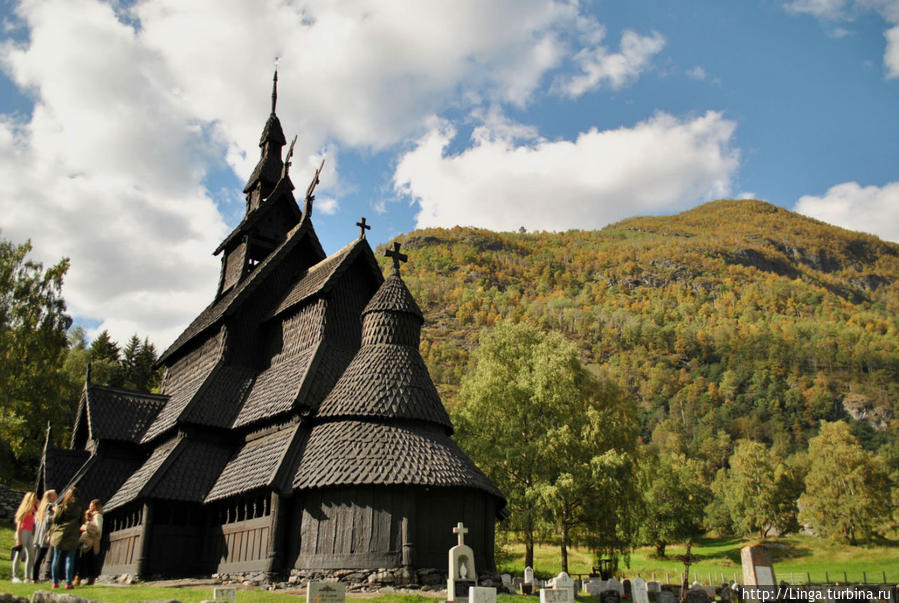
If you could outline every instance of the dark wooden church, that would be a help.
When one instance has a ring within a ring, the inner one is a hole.
[[[281,160],[286,140],[276,113],[276,75],[271,112],[260,139],[261,157],[245,188],[246,216],[214,252],[221,255],[221,274],[215,298],[159,358],[166,371],[160,396],[85,383],[68,451],[46,447],[39,477],[39,490],[77,485],[83,496],[106,502],[104,574],[180,575],[309,569],[446,568],[447,550],[456,543],[451,528],[464,521],[479,570],[494,570],[494,525],[505,504],[503,496],[451,439],[452,425],[418,351],[423,315],[399,274],[403,256],[394,244],[392,273],[385,279],[366,240],[364,218],[357,239],[329,257],[323,251],[311,222],[317,172],[299,209],[289,174],[291,151]]]

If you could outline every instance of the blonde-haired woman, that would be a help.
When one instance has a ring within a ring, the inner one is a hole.
[[[32,568],[34,559],[33,546],[33,536],[35,524],[35,515],[38,504],[35,492],[26,492],[15,515],[16,530],[15,535],[15,546],[20,547],[19,552],[15,555],[12,566],[12,583],[27,582],[31,582]],[[23,580],[17,576],[20,563],[23,556],[25,556]]]
[[[31,577],[34,582],[39,582],[41,566],[46,556],[49,549],[49,534],[52,521],[54,507],[57,500],[57,495],[56,491],[51,489],[46,491],[43,496],[35,516],[34,546],[35,558],[33,568],[33,573]]]

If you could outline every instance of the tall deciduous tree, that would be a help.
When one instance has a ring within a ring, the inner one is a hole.
[[[715,493],[723,502],[729,513],[733,526],[740,535],[756,534],[763,539],[775,528],[784,533],[796,527],[796,501],[801,493],[801,481],[796,478],[794,468],[788,464],[770,448],[759,442],[748,440],[740,440],[730,458],[729,469],[720,471],[713,487]]]
[[[891,486],[887,470],[882,461],[872,453],[864,450],[852,434],[848,425],[844,421],[830,422],[822,421],[819,434],[809,441],[809,469],[805,479],[806,493],[800,497],[799,504],[802,509],[800,520],[807,523],[821,535],[845,540],[855,545],[858,539],[870,536],[890,520],[890,510]]]
[[[64,390],[64,380],[59,370],[67,345],[66,332],[71,323],[70,317],[66,315],[61,290],[64,276],[69,266],[67,258],[45,270],[41,263],[26,259],[32,248],[29,241],[19,246],[0,238],[0,462],[4,475],[26,476],[41,449],[46,421],[55,418]]]
[[[474,352],[472,369],[463,380],[460,394],[461,402],[454,417],[460,443],[508,497],[511,529],[519,531],[525,539],[527,565],[533,565],[533,553],[538,527],[543,523],[554,525],[562,535],[563,568],[571,529],[588,522],[589,513],[598,499],[594,470],[604,452],[626,453],[633,450],[638,425],[633,410],[616,387],[598,382],[580,365],[575,347],[557,334],[546,335],[529,326],[506,323],[482,334],[479,348]]]
[[[641,540],[655,547],[657,556],[664,557],[667,544],[694,539],[703,533],[704,508],[710,501],[711,493],[701,480],[701,469],[696,462],[688,460],[685,456],[650,450],[640,459],[639,483],[645,512],[640,523]]]

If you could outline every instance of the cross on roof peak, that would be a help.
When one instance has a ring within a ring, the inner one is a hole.
[[[400,252],[401,243],[394,241],[392,249],[388,248],[385,252],[385,256],[392,258],[394,272],[399,273],[400,262],[404,262],[408,261],[408,256]]]
[[[272,104],[271,113],[274,114],[275,112],[277,100],[277,86],[278,78],[277,73],[280,57],[276,57],[274,65],[273,87],[272,92]]]
[[[470,531],[463,526],[465,525],[461,522],[457,522],[459,523],[452,529],[453,533],[458,535],[458,545],[460,546],[464,545],[464,535]]]
[[[371,226],[366,223],[366,217],[361,217],[360,221],[355,224],[356,226],[360,227],[360,239],[364,239],[366,235],[365,236],[365,231],[371,229]]]

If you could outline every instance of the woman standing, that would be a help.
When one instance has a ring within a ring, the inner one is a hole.
[[[15,515],[16,530],[15,535],[15,546],[21,548],[14,558],[12,566],[12,583],[19,583],[23,581],[17,575],[21,559],[24,555],[24,583],[31,582],[32,568],[34,559],[33,544],[33,537],[35,522],[35,514],[37,510],[37,498],[34,492],[26,492]]]
[[[52,523],[53,507],[57,499],[57,494],[55,490],[49,490],[44,493],[35,517],[34,546],[35,558],[33,566],[33,573],[31,577],[34,582],[39,582],[41,566],[49,548],[49,534]]]
[[[80,538],[81,546],[77,576],[75,580],[75,586],[84,580],[89,585],[95,584],[97,557],[99,555],[103,526],[103,511],[101,501],[94,498],[89,504],[89,508],[85,515],[85,522],[81,527],[81,534]]]
[[[70,487],[64,495],[53,516],[53,525],[50,532],[50,544],[54,549],[51,570],[53,588],[58,588],[60,578],[62,574],[60,566],[64,561],[66,589],[72,589],[74,574],[76,553],[79,543],[80,528],[82,516],[82,507],[78,500],[76,487]]]

